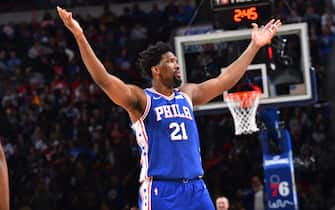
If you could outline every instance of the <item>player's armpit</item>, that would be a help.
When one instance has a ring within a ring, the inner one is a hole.
[[[143,89],[140,88],[134,85],[125,84],[125,83],[118,78],[112,75],[108,75],[108,81],[107,81],[103,84],[99,85],[109,98],[116,104],[120,106],[126,110],[129,114],[131,118],[132,121],[135,121],[141,117],[144,112],[146,105],[146,96]]]
[[[185,93],[191,98],[193,106],[194,105],[201,105],[207,103],[212,97],[211,97],[213,94],[203,90],[202,89],[200,85],[201,84],[190,83],[186,83],[180,87],[180,90]]]

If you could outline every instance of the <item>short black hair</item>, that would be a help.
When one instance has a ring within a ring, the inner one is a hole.
[[[152,77],[151,71],[151,67],[155,66],[156,65],[160,62],[162,55],[168,52],[172,52],[172,48],[171,47],[168,43],[160,42],[155,43],[157,44],[151,45],[145,50],[139,53],[139,56],[136,63],[137,63],[138,68],[144,73],[148,74],[148,76]]]

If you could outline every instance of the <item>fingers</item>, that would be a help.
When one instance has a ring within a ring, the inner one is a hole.
[[[254,30],[258,30],[259,26],[258,28],[258,25],[255,23],[250,24],[252,25],[253,29]]]
[[[271,25],[270,29],[273,29],[274,28],[278,30],[278,29],[282,24],[280,20],[277,20],[276,22]]]
[[[57,7],[57,11],[64,24],[69,28],[70,26],[71,28],[73,24],[72,13],[73,12],[68,12],[68,11],[58,6]]]
[[[270,32],[271,33],[275,34],[278,30],[278,29],[282,24],[280,20],[279,19],[275,21],[273,18],[264,28],[264,30],[266,30]]]
[[[269,30],[270,28],[273,24],[275,20],[276,19],[272,19],[264,26],[264,30]]]
[[[280,20],[278,19],[274,24],[274,26],[278,29],[282,24]]]
[[[57,11],[61,19],[64,20],[64,13],[65,13],[64,9],[60,8],[62,7],[57,6]]]
[[[82,34],[83,31],[79,24],[73,17],[72,12],[70,12],[66,10],[61,8],[62,7],[57,6],[57,11],[60,17],[64,24],[75,36],[78,35]]]
[[[67,19],[68,20],[72,18],[72,13],[67,11],[64,9],[58,6],[57,7],[57,11],[59,15],[63,20]]]
[[[57,10],[58,14],[62,17],[63,16],[65,11],[63,10],[65,9],[60,8],[62,7],[57,6]]]
[[[278,29],[282,24],[280,20],[271,19],[263,28],[263,30],[266,30],[272,32],[270,33],[277,32]],[[252,23],[253,28],[258,30],[258,25],[254,23]]]
[[[253,28],[253,33],[256,33],[258,30],[259,29],[258,24],[254,23],[251,24]]]

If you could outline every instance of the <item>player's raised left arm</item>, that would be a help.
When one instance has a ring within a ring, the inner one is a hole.
[[[278,29],[281,25],[281,21],[273,19],[266,24],[263,28],[259,30],[258,25],[253,23],[253,28],[251,36],[251,41],[249,45],[242,55],[226,68],[225,72],[217,77],[206,81],[199,84],[186,84],[180,88],[181,90],[189,94],[192,99],[193,105],[200,105],[206,103],[215,97],[221,94],[232,87],[238,82],[245,72],[260,48],[269,43],[276,33]]]
[[[9,210],[9,190],[8,171],[7,164],[5,154],[2,147],[1,142],[0,145],[0,210]]]

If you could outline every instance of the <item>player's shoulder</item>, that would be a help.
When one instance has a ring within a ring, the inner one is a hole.
[[[127,110],[133,119],[138,118],[139,115],[140,117],[145,110],[147,104],[147,100],[146,95],[143,88],[140,87],[136,85],[130,84],[128,84],[128,86],[131,91],[131,94],[134,96],[131,98],[136,99],[131,102],[129,107],[127,107]]]
[[[127,84],[129,88],[130,88],[132,93],[139,96],[145,96],[145,92],[144,89],[136,85],[131,84]]]
[[[194,92],[195,91],[196,91],[198,85],[195,83],[185,83],[183,84],[178,88],[180,92],[187,94],[191,99]]]

